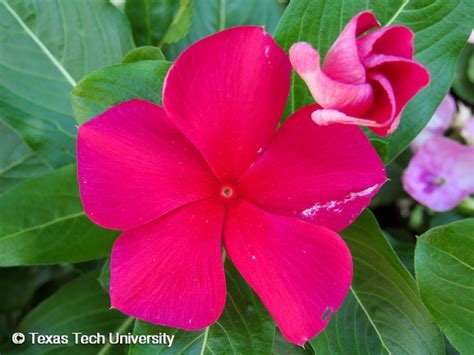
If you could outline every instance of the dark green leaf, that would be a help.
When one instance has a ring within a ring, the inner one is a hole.
[[[384,231],[384,235],[402,262],[414,277],[415,272],[414,267],[415,238],[408,230],[400,228],[390,228]]]
[[[158,47],[150,46],[144,46],[142,47],[138,47],[132,50],[126,54],[122,62],[124,63],[128,63],[147,60],[165,60],[164,54],[162,52]]]
[[[31,148],[39,154],[50,166],[58,167],[74,161],[76,129],[70,105],[69,94],[72,88],[85,74],[102,66],[120,62],[124,54],[134,47],[129,26],[123,14],[107,1],[88,0],[80,1],[59,0],[55,1],[15,0],[1,0],[0,8],[0,119],[5,120],[22,135]]]
[[[174,59],[183,50],[196,41],[223,29],[243,25],[256,25],[265,26],[267,31],[272,33],[284,9],[282,1],[276,0],[194,0],[192,7],[192,21],[189,33],[183,40],[167,48],[166,53],[168,58]]]
[[[73,332],[79,332],[83,334],[104,334],[108,339],[108,333],[127,333],[133,326],[134,319],[127,317],[119,312],[111,309],[108,295],[103,291],[97,281],[97,274],[93,272],[72,281],[43,302],[24,318],[18,327],[17,331],[27,334],[33,332],[50,335],[55,334],[67,335],[69,339],[68,345],[44,345],[32,344],[28,335],[24,344],[12,346],[8,354],[43,354],[47,353],[62,354],[121,354],[125,352],[124,346],[112,346],[108,344],[86,345],[75,345]]]
[[[375,219],[369,210],[365,210],[355,223],[341,233],[349,247],[353,256],[354,272],[353,280],[349,295],[340,311],[333,318],[324,332],[310,341],[317,354],[351,353],[371,354],[380,353],[403,354],[444,354],[443,338],[420,297],[414,280],[398,258],[384,237]]]
[[[0,268],[0,288],[2,291],[0,294],[0,314],[7,311],[20,309],[26,305],[31,299],[37,286],[37,270],[30,267],[16,267],[14,268]]]
[[[474,84],[474,55],[471,55],[469,59],[467,71],[467,76],[470,81],[470,82]]]
[[[293,43],[300,41],[308,41],[324,55],[350,19],[359,12],[368,9],[372,9],[382,24],[395,23],[406,25],[415,32],[415,59],[427,67],[431,74],[431,84],[416,97],[405,109],[399,128],[385,140],[389,143],[388,159],[392,160],[408,145],[427,123],[450,87],[456,59],[463,46],[473,26],[472,13],[474,13],[474,2],[467,0],[445,1],[427,0],[397,0],[386,2],[371,0],[364,2],[356,0],[342,1],[314,0],[292,0],[277,27],[275,39],[287,52]],[[301,106],[314,102],[304,82],[293,72],[292,77],[292,86],[285,114],[285,118]]]
[[[286,340],[281,333],[277,327],[275,330],[275,335],[273,343],[272,352],[273,355],[313,355],[314,353],[310,343],[306,343],[303,347],[298,346],[291,343]]]
[[[467,43],[461,53],[456,64],[454,79],[453,84],[453,88],[456,94],[462,99],[471,104],[474,104],[474,80],[472,77],[473,74],[469,75],[469,71],[474,72],[474,44],[470,43]]]
[[[390,354],[388,349],[383,344],[380,337],[377,333],[377,330],[372,323],[361,305],[354,296],[352,292],[349,292],[341,308],[334,315],[325,331],[312,340],[311,343],[315,350],[315,354],[325,354],[329,355],[336,354],[355,354],[355,353],[367,355],[378,354]],[[402,354],[394,352],[393,354]]]
[[[4,266],[77,262],[95,259],[109,255],[112,244],[117,232],[106,230],[97,226],[86,217],[79,196],[76,170],[74,166],[68,166],[44,175],[30,179],[19,184],[0,197],[0,266]]]
[[[102,267],[98,280],[100,284],[106,292],[109,292],[110,284],[110,258],[107,258]]]
[[[164,41],[165,36],[173,36],[169,33],[172,32],[177,36],[178,40],[184,37],[187,33],[191,20],[191,15],[190,0],[127,0],[125,4],[125,11],[131,22],[135,40],[138,45],[159,45],[163,43],[171,43]]]
[[[418,239],[415,254],[415,265],[417,280],[421,294],[425,303],[435,319],[452,344],[463,354],[472,353],[474,341],[474,325],[473,321],[474,303],[474,219],[466,219],[452,224],[431,229]]]
[[[180,0],[179,4],[179,8],[170,26],[164,36],[160,41],[160,45],[176,43],[185,37],[188,33],[190,28],[192,16],[192,4],[191,0]]]
[[[0,157],[0,195],[4,193],[11,188],[23,180],[46,172],[52,169],[41,159],[37,156],[21,137],[18,133],[4,122],[0,121],[0,140],[1,144]]]
[[[270,354],[272,347],[275,327],[273,321],[258,298],[242,278],[228,259],[226,265],[227,299],[225,309],[219,320],[208,328],[200,331],[190,332],[169,328],[157,326],[141,321],[136,322],[134,334],[156,334],[165,332],[169,335],[175,335],[173,346],[169,348],[162,345],[132,345],[130,349],[130,355],[163,354]]]
[[[131,99],[137,98],[161,104],[161,100],[163,81],[169,68],[172,63],[161,61],[141,61],[132,63],[120,64],[100,69],[86,76],[74,89],[72,93],[72,102],[73,108],[76,118],[79,123],[83,123],[101,113],[112,106]]]
[[[388,145],[385,141],[378,139],[374,138],[370,140],[370,141],[372,145],[377,152],[380,158],[383,162],[387,162],[388,154]]]
[[[466,218],[466,217],[457,213],[453,211],[449,211],[449,212],[440,213],[436,213],[431,219],[429,227],[432,228],[440,226],[458,221],[463,219]]]

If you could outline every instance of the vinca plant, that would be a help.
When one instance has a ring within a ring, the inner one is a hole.
[[[409,354],[474,354],[474,175],[474,2],[470,0],[393,0],[387,1],[323,0],[0,0],[0,354]]]

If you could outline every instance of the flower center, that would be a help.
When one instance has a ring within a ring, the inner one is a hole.
[[[219,191],[220,196],[223,200],[228,201],[232,200],[236,198],[236,187],[235,185],[230,183],[225,183],[227,184],[223,184],[220,188],[220,193]]]
[[[441,186],[445,184],[446,183],[446,179],[440,176],[438,177],[434,180],[434,184],[438,186]]]

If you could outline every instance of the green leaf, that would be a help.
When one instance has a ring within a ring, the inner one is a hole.
[[[37,156],[21,137],[17,132],[5,123],[0,120],[0,140],[2,148],[0,151],[0,195],[4,193],[11,188],[23,180],[46,172],[52,170],[49,166]]]
[[[455,62],[473,26],[472,15],[474,11],[474,3],[469,0],[445,1],[427,0],[397,0],[386,2],[371,0],[364,2],[356,0],[339,1],[317,0],[292,0],[287,8],[276,30],[275,39],[287,52],[293,43],[300,41],[308,41],[324,55],[350,19],[359,12],[368,9],[372,9],[382,24],[396,23],[408,26],[415,32],[415,59],[427,67],[431,74],[431,84],[412,100],[405,110],[399,128],[385,140],[389,143],[388,160],[392,160],[410,143],[428,122],[448,90],[452,81]],[[285,114],[285,118],[301,106],[314,102],[304,82],[293,71],[292,76],[292,86]]]
[[[473,83],[474,83],[474,55],[471,55],[469,59],[468,65],[467,68],[467,76],[470,82]]]
[[[378,139],[374,138],[370,140],[370,141],[372,145],[377,152],[380,158],[383,162],[387,162],[388,154],[388,145],[385,141]]]
[[[472,353],[474,341],[474,323],[472,322],[474,310],[474,251],[474,218],[461,221],[429,230],[418,239],[415,252],[415,267],[417,280],[422,298],[438,324],[451,342],[462,354]]]
[[[110,268],[110,258],[111,257],[107,258],[102,267],[98,280],[103,289],[107,292],[109,292],[110,284],[110,275],[111,277]]]
[[[74,89],[72,93],[72,105],[76,118],[79,123],[83,123],[103,112],[110,107],[125,101],[136,98],[147,100],[161,105],[161,98],[163,82],[171,63],[162,61],[141,61],[124,64],[120,64],[100,69],[90,74],[80,81]]]
[[[169,348],[162,345],[132,345],[130,349],[130,355],[165,354],[225,354],[229,353],[238,354],[267,354],[271,352],[275,328],[274,323],[263,305],[255,294],[242,278],[230,261],[226,259],[225,268],[226,266],[227,298],[226,305],[223,313],[217,322],[205,329],[200,331],[189,332],[170,328],[157,326],[141,321],[137,321],[134,330],[134,335],[146,335],[157,334],[165,332],[169,335],[175,335],[173,346]]]
[[[167,44],[175,43],[179,41],[185,37],[188,33],[190,28],[191,23],[192,13],[191,0],[180,0],[179,8],[170,26],[164,36],[160,41],[160,45]]]
[[[474,44],[470,43],[467,43],[461,53],[456,64],[453,85],[453,89],[458,96],[465,101],[471,104],[474,104],[474,78],[473,80],[474,73],[469,75],[470,72],[474,72]]]
[[[0,112],[0,119],[5,120],[22,135],[31,148],[52,166],[57,167],[73,162],[75,154],[75,139],[76,129],[70,105],[69,94],[72,88],[85,74],[102,66],[120,62],[124,54],[134,47],[128,22],[122,13],[107,1],[85,0],[80,2],[76,1],[63,0],[40,2],[33,0],[0,0]]]
[[[439,213],[435,213],[435,214],[431,219],[429,226],[429,228],[432,228],[440,226],[458,221],[466,218],[466,217],[454,211],[448,211],[450,212]]]
[[[414,266],[415,238],[415,236],[405,229],[399,228],[389,228],[384,231],[384,235],[402,262],[405,267],[409,270],[412,275],[415,275]]]
[[[127,0],[125,4],[125,12],[129,18],[132,25],[134,39],[138,45],[157,45],[162,44],[166,35],[170,36],[169,31],[173,32],[176,27],[185,32],[181,38],[185,36],[187,33],[191,19],[190,0],[184,0],[176,1],[178,0]]]
[[[0,290],[7,290],[7,292],[0,292],[0,314],[13,310],[18,310],[25,306],[32,298],[37,286],[38,271],[33,268],[29,267],[17,267],[13,268],[0,268]]]
[[[430,314],[421,300],[415,282],[385,239],[372,213],[366,209],[355,223],[341,233],[349,247],[353,256],[354,273],[352,286],[341,310],[336,313],[323,333],[310,341],[317,354],[351,353],[372,354],[378,353],[397,354],[444,354],[444,343],[440,333]]]
[[[25,317],[16,330],[27,335],[27,341],[22,345],[14,345],[7,354],[44,354],[48,353],[61,354],[115,354],[127,353],[124,345],[97,344],[75,345],[73,332],[78,332],[89,335],[99,333],[105,335],[108,340],[108,333],[117,333],[124,334],[131,330],[134,319],[128,317],[117,311],[110,309],[110,303],[108,295],[102,289],[97,281],[97,275],[94,271],[78,278],[67,284],[57,292],[37,306],[34,310]],[[28,332],[35,332],[48,335],[57,334],[68,336],[68,345],[43,344],[32,344]]]
[[[78,262],[100,258],[109,255],[112,244],[118,232],[103,229],[97,226],[86,217],[79,195],[76,170],[74,166],[68,166],[46,174],[24,181],[0,197],[0,266],[5,266]]]
[[[194,0],[192,6],[192,20],[190,29],[188,35],[181,41],[168,47],[165,52],[168,58],[174,59],[187,47],[198,40],[226,28],[244,25],[256,25],[265,26],[268,32],[272,33],[284,9],[283,1],[276,0]]]
[[[150,46],[145,46],[139,47],[133,49],[127,53],[121,63],[128,63],[147,60],[165,60],[164,54],[158,47]]]
[[[313,355],[314,353],[310,343],[306,343],[303,347],[298,346],[291,343],[286,340],[281,333],[278,328],[275,328],[275,335],[273,343],[272,351],[272,355],[289,355],[287,354],[296,355]]]
[[[339,310],[334,314],[326,330],[314,338],[311,342],[316,354],[353,354],[355,353],[367,355],[376,354],[390,354],[389,349],[383,345],[380,337],[377,333],[377,329],[371,324],[370,319],[355,297],[352,292],[349,292],[345,299],[343,304]],[[402,354],[394,352],[393,354]]]

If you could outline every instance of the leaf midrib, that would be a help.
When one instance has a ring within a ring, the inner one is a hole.
[[[383,347],[388,353],[390,355],[392,355],[392,353],[388,347],[385,343],[382,336],[371,317],[356,293],[352,286],[351,285],[350,290],[354,296],[354,297],[363,311],[372,326],[378,337]]]
[[[46,46],[34,33],[25,23],[21,18],[9,4],[4,0],[0,0],[0,2],[4,5],[7,10],[13,17],[23,29],[29,37],[33,40],[52,63],[60,72],[64,77],[67,82],[73,87],[76,86],[76,82],[70,74],[66,69],[51,52]]]
[[[30,227],[30,228],[23,229],[13,233],[5,235],[6,236],[0,236],[0,243],[1,243],[7,239],[26,233],[36,230],[45,228],[55,224],[58,223],[62,222],[66,220],[75,218],[80,217],[85,215],[85,212],[82,211],[77,213],[61,217],[42,224]]]
[[[131,317],[127,317],[121,324],[121,325],[117,328],[116,333],[122,334],[135,320],[135,318]],[[107,352],[112,346],[113,345],[108,342],[99,350],[98,355],[103,355],[107,354]]]
[[[401,6],[400,7],[388,21],[384,26],[388,26],[392,24],[398,17],[402,12],[406,6],[407,6],[410,1],[411,0],[404,0]]]

